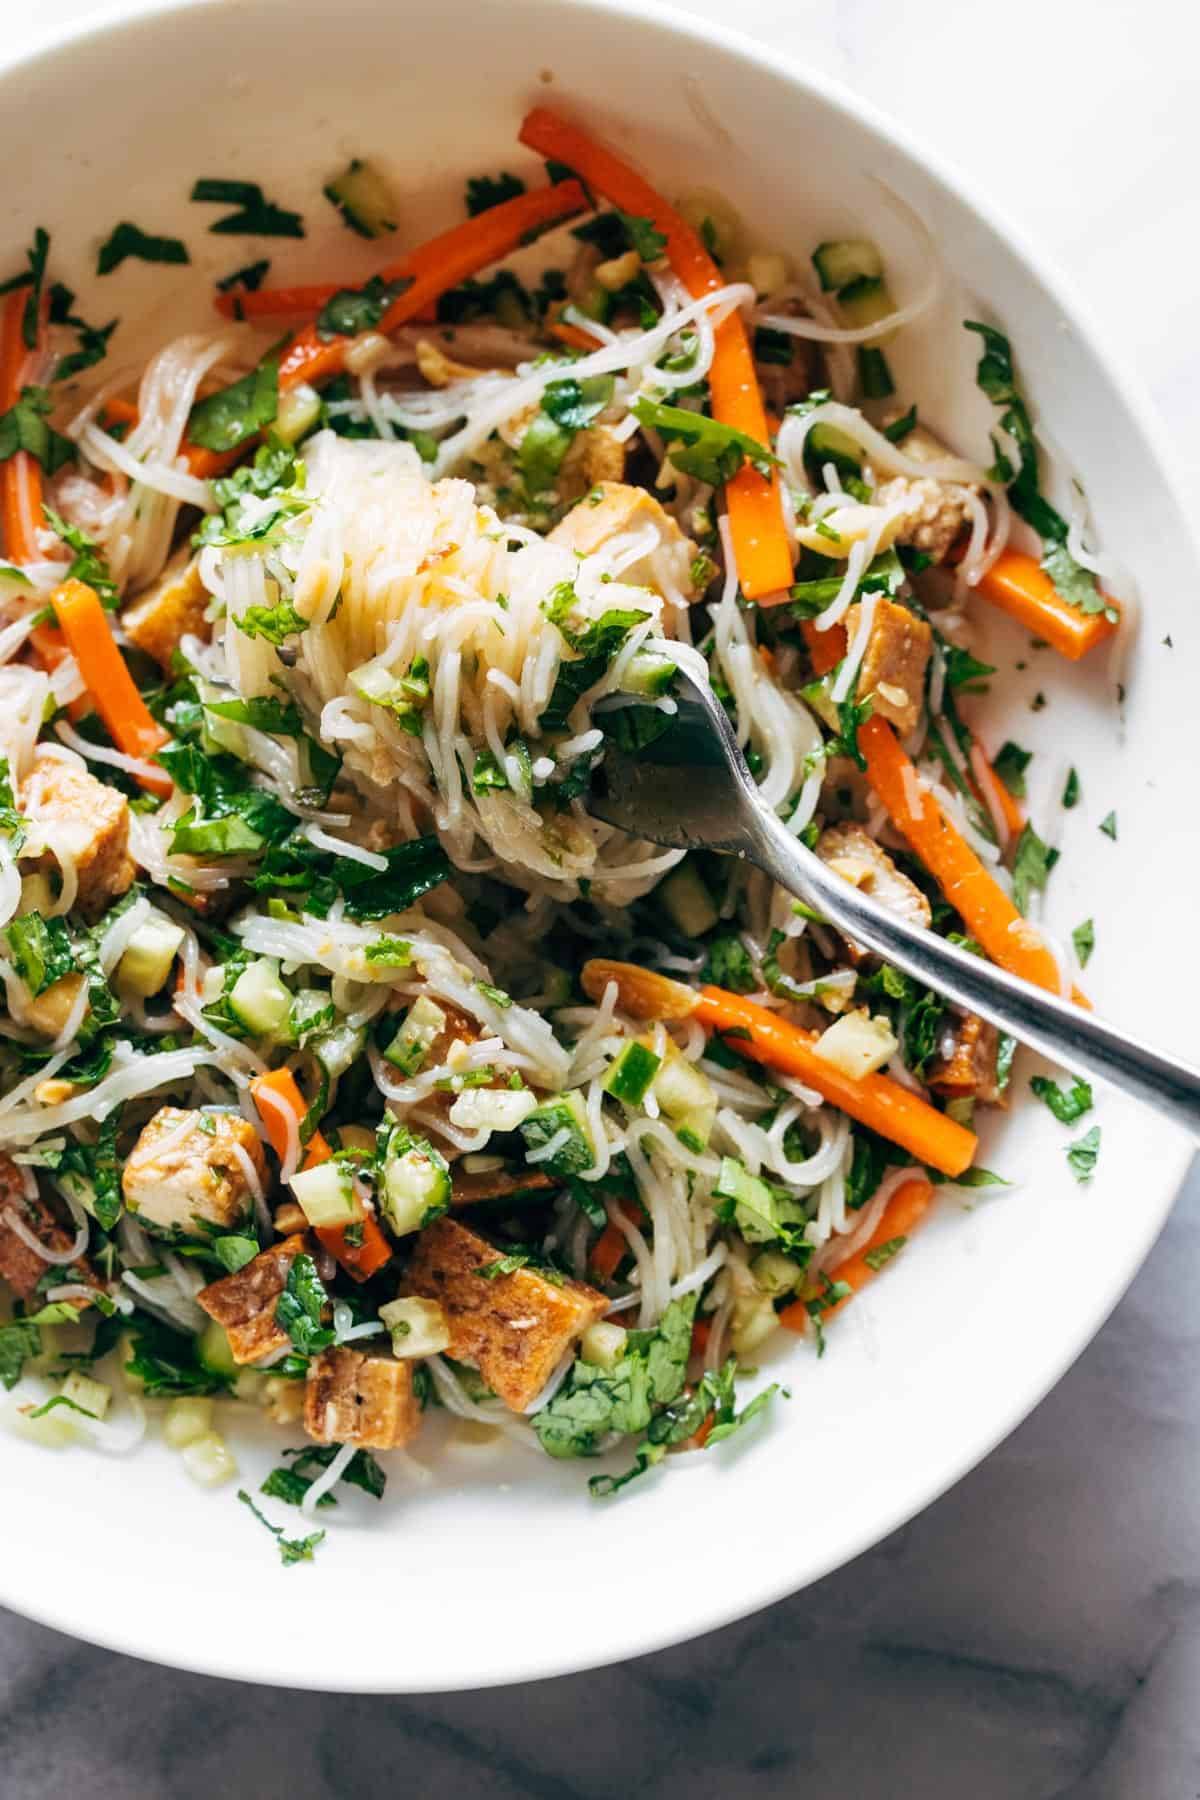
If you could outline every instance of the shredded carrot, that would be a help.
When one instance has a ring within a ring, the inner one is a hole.
[[[390,1260],[393,1250],[373,1215],[367,1213],[360,1222],[361,1242],[348,1242],[347,1234],[353,1227],[313,1227],[314,1234],[322,1245],[357,1282],[367,1280]],[[307,1109],[291,1069],[281,1068],[250,1080],[250,1091],[257,1104],[259,1095],[265,1093],[287,1106],[294,1116],[298,1127]],[[259,1109],[266,1139],[281,1158],[286,1154],[288,1133],[278,1106],[269,1102]],[[302,1167],[306,1169],[328,1160],[333,1154],[327,1141],[319,1131],[314,1131],[308,1143]]]
[[[586,352],[592,352],[601,347],[601,341],[585,330],[575,325],[560,321],[556,321],[547,327],[547,334],[568,346]]]
[[[810,620],[802,620],[801,630],[814,672],[819,678],[832,671],[847,653],[847,640],[845,628],[840,625],[835,625],[824,631],[818,630],[814,622]]]
[[[927,1210],[933,1196],[933,1186],[926,1178],[917,1176],[900,1185],[892,1195],[874,1232],[859,1249],[830,1274],[833,1281],[845,1284],[853,1291],[821,1313],[822,1321],[829,1319],[887,1263],[878,1261],[877,1252],[899,1239],[906,1239]],[[811,1323],[807,1303],[820,1289],[815,1289],[806,1296],[792,1303],[778,1314],[779,1323],[792,1331],[805,1332]],[[874,1256],[877,1266],[870,1261]]]
[[[1051,645],[1059,654],[1076,661],[1115,632],[1118,626],[1103,613],[1086,614],[1062,598],[1041,566],[1032,556],[1005,549],[979,581],[974,591]],[[1116,610],[1115,603],[1105,596],[1106,604]]]
[[[51,601],[68,650],[74,655],[89,697],[119,751],[146,761],[168,740],[168,733],[154,720],[140,694],[112,634],[108,618],[94,589],[75,579],[68,579],[52,592]],[[169,796],[174,786],[166,770],[149,772],[138,777],[142,786],[158,795]]]
[[[852,1079],[816,1053],[817,1034],[794,1026],[760,1005],[717,987],[702,987],[693,1016],[708,1030],[720,1032],[729,1048],[761,1064],[791,1074],[849,1116],[912,1153],[918,1160],[954,1177],[970,1166],[977,1144],[976,1135],[938,1111],[918,1095],[880,1073]]]
[[[666,254],[673,270],[694,300],[727,284],[693,227],[634,169],[579,128],[545,107],[536,107],[526,116],[519,135],[522,144],[573,169],[589,186],[629,214],[649,219],[666,240]],[[769,603],[786,598],[792,575],[792,556],[783,520],[781,488],[777,475],[768,481],[747,463],[725,486],[739,582],[747,598]],[[745,323],[735,311],[717,328],[709,381],[713,417],[766,445],[769,441],[766,415]]]
[[[1025,920],[956,829],[921,780],[888,723],[876,713],[858,727],[858,745],[866,759],[868,779],[897,829],[934,877],[945,896],[994,963],[1055,994],[1062,988],[1058,963],[1040,936]]]
[[[0,512],[3,518],[5,554],[14,562],[25,563],[39,559],[37,534],[44,524],[42,505],[43,488],[41,467],[28,452],[18,451],[0,465]],[[8,295],[0,319],[0,412],[6,412],[18,402],[22,388],[27,384],[30,353],[22,337],[22,323],[28,290],[19,288]]]
[[[530,232],[584,209],[588,200],[578,181],[567,181],[520,195],[464,222],[415,250],[380,273],[385,282],[408,279],[411,285],[393,302],[376,329],[384,336],[419,316],[447,290],[520,247]],[[280,388],[287,389],[301,382],[319,382],[341,373],[350,339],[339,337],[324,342],[312,324],[297,334],[282,354],[279,373]]]
[[[610,1219],[593,1246],[589,1258],[590,1265],[594,1274],[600,1281],[607,1282],[611,1280],[624,1257],[629,1253],[629,1245],[618,1225]],[[639,1201],[617,1201],[617,1208],[630,1223],[643,1222],[647,1216]]]

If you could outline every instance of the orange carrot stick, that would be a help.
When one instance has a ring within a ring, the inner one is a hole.
[[[251,1094],[258,1108],[267,1140],[281,1158],[286,1154],[289,1134],[282,1107],[292,1113],[298,1129],[307,1109],[291,1069],[281,1068],[253,1078],[250,1083]],[[355,1281],[365,1281],[389,1261],[392,1253],[391,1247],[373,1215],[366,1213],[361,1221],[361,1243],[348,1242],[347,1233],[352,1227],[313,1227],[314,1235]],[[302,1167],[307,1169],[329,1159],[333,1152],[320,1132],[314,1131],[308,1143]]]
[[[922,1176],[916,1176],[899,1186],[890,1198],[878,1225],[868,1241],[831,1273],[831,1279],[850,1287],[852,1294],[845,1296],[821,1314],[823,1323],[839,1311],[886,1263],[873,1264],[870,1259],[880,1250],[899,1239],[906,1239],[927,1210],[933,1195],[933,1185]],[[802,1298],[792,1303],[778,1314],[779,1323],[794,1331],[805,1332],[811,1323],[806,1300]]]
[[[1071,660],[1077,660],[1115,632],[1118,626],[1103,613],[1086,614],[1060,596],[1046,572],[1032,556],[1005,549],[979,581],[974,590]],[[1115,603],[1105,597],[1107,604],[1115,609]]]
[[[119,751],[146,761],[168,740],[168,733],[154,720],[140,694],[113,637],[108,618],[95,591],[80,580],[68,579],[52,592],[51,601],[69,651],[74,655],[90,698]],[[165,770],[137,776],[142,786],[164,797],[173,791],[173,782]]]
[[[876,713],[859,726],[858,745],[866,759],[868,779],[896,827],[938,883],[947,901],[958,911],[969,930],[996,964],[1055,994],[1062,990],[1058,964],[1038,933],[1023,918],[946,816],[919,776],[888,723]]]
[[[420,315],[449,289],[518,248],[531,232],[586,208],[587,198],[578,181],[567,181],[517,196],[447,231],[380,272],[384,281],[410,280],[411,284],[392,304],[376,328],[383,336]],[[282,390],[303,382],[320,382],[342,372],[349,339],[340,337],[324,342],[313,324],[300,331],[282,355],[279,378]]]
[[[835,625],[824,631],[818,630],[813,621],[804,619],[801,623],[801,630],[815,675],[821,677],[833,670],[847,653],[847,639],[845,629],[840,625]]]
[[[572,324],[556,321],[547,327],[547,334],[568,346],[586,352],[592,352],[601,347],[601,341],[582,328]]]
[[[634,169],[580,129],[545,107],[536,107],[526,116],[519,135],[521,142],[546,157],[571,167],[587,184],[629,214],[649,219],[666,240],[666,254],[674,271],[694,299],[725,285],[725,280],[694,229]],[[747,464],[725,486],[739,580],[746,598],[771,602],[785,598],[792,574],[791,553],[783,521],[780,483],[776,475],[769,481]],[[739,314],[733,313],[717,328],[709,381],[713,417],[766,445],[769,441],[766,417],[747,330]]]
[[[978,1142],[974,1134],[898,1083],[879,1073],[852,1079],[816,1053],[817,1034],[794,1026],[760,1005],[717,987],[702,987],[693,1016],[710,1031],[719,1031],[729,1048],[757,1062],[795,1076],[843,1112],[947,1175],[958,1176],[970,1165]]]
[[[19,564],[39,559],[37,535],[44,523],[42,507],[42,471],[36,460],[26,451],[18,451],[0,465],[0,510],[3,520],[5,550],[8,558]],[[30,354],[22,336],[22,321],[28,295],[26,289],[17,289],[7,296],[0,319],[0,412],[6,412],[18,402],[22,388],[26,384]]]

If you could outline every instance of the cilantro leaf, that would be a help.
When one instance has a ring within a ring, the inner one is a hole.
[[[29,912],[11,920],[4,933],[15,967],[33,997],[37,997],[65,976],[76,971],[78,964],[66,920],[59,915],[47,919],[37,912]]]
[[[197,402],[190,413],[187,436],[196,445],[217,452],[232,450],[271,424],[278,414],[278,358],[268,357],[245,377]]]
[[[468,217],[474,217],[494,207],[517,197],[527,190],[524,181],[508,172],[503,172],[496,177],[482,176],[468,178],[465,189],[465,205]]]
[[[26,1360],[38,1356],[41,1352],[42,1346],[40,1329],[28,1321],[18,1320],[0,1326],[0,1381],[6,1389],[11,1390],[20,1378]]]
[[[14,405],[0,416],[0,463],[20,452],[25,452],[34,458],[48,474],[52,474],[76,457],[76,449],[71,440],[56,432],[47,422],[53,405],[45,389],[37,387],[24,387]]]
[[[609,1369],[577,1359],[566,1381],[552,1400],[532,1417],[542,1447],[551,1455],[565,1458],[595,1454],[604,1438],[613,1430],[627,1435],[643,1432],[649,1424],[655,1409],[677,1400],[684,1384],[697,1298],[694,1293],[669,1304],[656,1330],[629,1332],[625,1354]]]
[[[583,633],[563,632],[577,655],[575,661],[562,661],[548,705],[538,721],[543,730],[567,729],[570,714],[581,697],[600,681],[632,630],[650,616],[646,612],[630,609],[612,609],[588,624]]]
[[[1032,893],[1045,889],[1049,874],[1058,858],[1058,852],[1048,847],[1028,822],[1018,840],[1013,865],[1013,900],[1018,910],[1025,914]]]
[[[1075,1079],[1069,1089],[1064,1089],[1045,1076],[1035,1076],[1030,1079],[1030,1087],[1035,1096],[1044,1102],[1056,1119],[1065,1124],[1072,1124],[1091,1109],[1093,1104],[1093,1093],[1090,1085],[1082,1079]]]
[[[666,441],[668,458],[677,469],[715,486],[730,480],[747,461],[761,474],[768,478],[778,461],[767,447],[748,435],[706,416],[641,395],[631,408],[642,425],[660,431]]]
[[[1101,1140],[1101,1130],[1099,1126],[1093,1126],[1086,1134],[1067,1150],[1067,1161],[1078,1183],[1085,1184],[1092,1179],[1097,1165]]]
[[[297,1351],[306,1356],[330,1346],[334,1340],[333,1328],[321,1323],[323,1309],[330,1299],[310,1256],[302,1252],[293,1259],[289,1268],[286,1284],[276,1303],[275,1318],[279,1326],[286,1331]]]
[[[1061,799],[1061,804],[1064,809],[1072,809],[1077,805],[1081,795],[1081,785],[1076,769],[1072,766],[1069,771],[1066,779]]]
[[[631,245],[643,263],[652,263],[661,259],[666,251],[667,237],[656,228],[650,218],[618,211],[618,216],[624,226]]]
[[[612,398],[615,379],[612,375],[599,375],[579,379],[570,375],[548,383],[542,395],[542,410],[558,425],[573,432],[590,425]]]
[[[26,287],[30,290],[22,311],[22,342],[27,350],[35,350],[38,344],[40,303],[49,251],[49,234],[40,226],[35,229],[32,245],[26,252],[28,269],[0,284],[0,296]]]
[[[1086,967],[1095,947],[1095,929],[1093,919],[1088,919],[1075,928],[1072,933],[1072,940],[1081,968]]]
[[[260,289],[271,265],[269,259],[262,259],[232,271],[228,276],[218,279],[215,284],[218,292],[229,292],[239,289],[248,292],[254,292]]]
[[[128,221],[122,221],[112,231],[98,253],[97,274],[103,276],[113,272],[126,259],[133,258],[152,263],[186,265],[191,261],[185,244],[177,238],[147,234]]]
[[[1113,841],[1117,840],[1118,835],[1117,816],[1115,811],[1111,811],[1100,824],[1099,830]]]
[[[972,692],[983,691],[981,685],[987,677],[996,672],[995,667],[978,660],[969,652],[958,646],[943,642],[941,647],[945,668],[947,686],[953,689],[965,688]]]
[[[43,511],[47,524],[75,554],[67,572],[66,579],[76,579],[93,588],[106,607],[115,607],[118,597],[118,590],[106,560],[93,539],[82,528],[69,524],[49,506],[44,504]]]
[[[190,197],[193,203],[230,205],[238,210],[209,225],[209,233],[223,235],[248,235],[304,238],[305,232],[301,215],[279,207],[265,198],[262,188],[255,183],[217,178],[201,178],[194,184]]]
[[[743,994],[753,992],[759,984],[750,955],[740,937],[730,933],[713,938],[707,946],[707,956],[703,971],[703,979],[728,990]]]
[[[326,1534],[323,1529],[302,1539],[292,1539],[284,1535],[283,1528],[272,1524],[264,1515],[244,1489],[238,1489],[237,1498],[246,1505],[258,1522],[276,1538],[281,1560],[285,1567],[304,1561],[312,1561],[315,1550],[324,1541]]]
[[[371,330],[379,325],[395,300],[412,287],[413,277],[403,276],[387,283],[378,275],[374,275],[359,288],[338,290],[323,306],[317,316],[316,329],[319,337],[327,342],[337,337],[352,337]]]
[[[1033,752],[1024,749],[1010,739],[1004,743],[992,763],[993,770],[1014,797],[1023,799],[1026,795],[1026,785],[1025,772],[1033,756]]]

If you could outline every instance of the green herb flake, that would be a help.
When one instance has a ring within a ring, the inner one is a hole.
[[[301,1562],[313,1560],[316,1548],[324,1541],[326,1534],[322,1529],[300,1540],[286,1537],[282,1527],[272,1524],[256,1505],[249,1494],[243,1489],[238,1489],[237,1498],[247,1506],[258,1522],[276,1538],[282,1564],[286,1567]]]
[[[908,1241],[905,1236],[898,1236],[864,1253],[864,1262],[868,1267],[877,1272],[896,1256]]]
[[[1100,1126],[1094,1126],[1067,1150],[1068,1164],[1077,1182],[1084,1185],[1092,1180],[1097,1165],[1101,1140]]]
[[[1019,798],[1026,798],[1026,785],[1025,772],[1033,756],[1033,752],[1024,749],[1010,739],[1004,743],[992,763],[993,771],[1013,796]]]
[[[1111,811],[1100,824],[1099,830],[1113,841],[1117,841],[1118,835],[1117,815],[1115,811]]]
[[[306,235],[301,214],[281,208],[266,198],[261,187],[255,183],[217,178],[201,178],[194,184],[190,197],[193,203],[232,206],[237,210],[209,225],[210,234],[269,236],[300,239]]]
[[[277,416],[279,392],[279,364],[276,358],[269,356],[245,377],[197,402],[189,417],[188,438],[196,445],[220,453],[236,448],[269,426]]]
[[[1073,809],[1078,803],[1081,796],[1081,783],[1076,769],[1072,766],[1069,771],[1066,779],[1061,799],[1061,804],[1064,809]]]
[[[1069,1089],[1065,1089],[1046,1077],[1035,1076],[1030,1079],[1031,1092],[1044,1103],[1059,1122],[1066,1124],[1074,1123],[1091,1109],[1093,1104],[1093,1093],[1090,1085],[1082,1079],[1075,1079]]]
[[[116,226],[98,252],[97,275],[103,276],[113,272],[125,259],[135,259],[158,264],[186,265],[191,261],[185,244],[178,238],[148,234],[126,220]]]
[[[1072,933],[1072,940],[1081,968],[1085,968],[1095,948],[1095,931],[1094,920],[1089,918],[1074,929]]]

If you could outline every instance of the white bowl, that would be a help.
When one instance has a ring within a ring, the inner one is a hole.
[[[1185,898],[1195,868],[1192,619],[1197,565],[1166,466],[1142,409],[1055,279],[944,172],[860,103],[734,36],[636,4],[460,0],[387,6],[367,0],[229,0],[110,18],[0,72],[0,165],[23,174],[5,187],[1,272],[16,268],[35,224],[52,228],[54,274],[77,288],[87,317],[124,316],[116,360],[189,325],[207,322],[210,279],[260,254],[299,279],[369,272],[377,252],[347,235],[319,194],[322,181],[352,152],[382,161],[403,197],[403,234],[410,242],[458,217],[465,173],[536,170],[514,139],[530,100],[555,100],[591,121],[671,191],[715,185],[738,203],[763,239],[803,259],[820,238],[857,231],[882,241],[902,297],[916,291],[926,261],[882,183],[926,220],[959,287],[894,355],[903,393],[965,449],[982,452],[991,412],[973,390],[976,343],[956,323],[983,310],[1010,330],[1035,407],[1084,476],[1106,546],[1138,572],[1146,612],[1121,719],[1100,658],[1072,669],[993,617],[982,619],[993,662],[1029,664],[994,696],[995,732],[1039,748],[1030,776],[1036,804],[1057,793],[1068,761],[1080,768],[1084,800],[1074,812],[1040,809],[1063,830],[1046,916],[1059,936],[1094,914],[1099,942],[1087,983],[1100,1006],[1162,1044],[1184,1049],[1197,994]],[[946,1202],[900,1261],[839,1320],[819,1366],[806,1342],[781,1346],[769,1360],[793,1395],[749,1441],[674,1465],[607,1504],[588,1499],[584,1466],[460,1446],[435,1459],[427,1485],[396,1472],[386,1502],[342,1505],[314,1564],[286,1570],[232,1490],[201,1492],[157,1443],[128,1460],[2,1441],[0,1600],[51,1625],[124,1651],[215,1674],[325,1689],[404,1691],[466,1688],[564,1672],[653,1649],[732,1620],[812,1581],[881,1538],[959,1478],[1031,1409],[1100,1326],[1158,1233],[1189,1158],[1185,1137],[1132,1106],[1104,1097],[1101,1165],[1091,1186],[1076,1186],[1064,1158],[1072,1134],[1025,1101],[989,1131],[983,1158],[1019,1183]],[[257,244],[208,235],[210,212],[187,203],[196,176],[248,177],[309,220],[306,242]],[[102,283],[93,278],[95,247],[119,218],[187,239],[192,270],[127,265]],[[237,1439],[243,1481],[254,1487],[275,1458],[266,1437]],[[1112,808],[1120,821],[1116,845],[1096,827]]]

